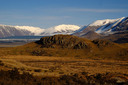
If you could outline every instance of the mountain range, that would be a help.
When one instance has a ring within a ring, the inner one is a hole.
[[[95,33],[107,36],[107,35],[116,33],[121,31],[125,31],[128,30],[128,17],[121,17],[123,18],[113,19],[108,19],[102,20],[98,20],[92,23],[87,26],[84,26],[80,28],[80,32],[79,30],[73,35],[77,34],[76,35],[80,36],[84,35],[90,31],[94,31]]]
[[[115,42],[120,43],[128,42],[128,17],[121,17],[123,18],[113,19],[108,19],[102,20],[98,20],[86,26],[81,27],[77,32],[73,33],[73,35],[77,36],[82,37],[93,40],[96,39],[105,39],[110,40]],[[121,40],[123,42],[118,42]]]
[[[56,26],[46,29],[42,29],[38,27],[26,26],[16,26],[4,25],[0,25],[0,38],[14,36],[50,36],[58,34],[72,34],[73,33],[80,28],[79,26],[75,25],[67,25],[63,24],[61,25]]]
[[[82,26],[82,27],[75,25],[68,25],[64,24],[52,27],[46,29],[38,28],[40,27],[24,26],[16,26],[4,25],[0,25],[0,38],[14,36],[50,36],[58,34],[69,34],[77,36],[82,37],[93,40],[96,39],[107,39],[112,41],[117,42],[121,40],[122,41],[127,42],[128,38],[128,17],[120,17],[122,18],[114,19],[109,19],[101,20],[97,20],[92,23],[88,25]]]

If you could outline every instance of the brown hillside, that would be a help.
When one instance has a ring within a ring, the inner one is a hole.
[[[126,47],[118,44],[108,41],[104,40],[93,40],[93,41],[82,38],[76,37],[77,36],[65,35],[56,35],[54,36],[48,37],[44,37],[42,38],[38,41],[26,44],[27,45],[17,47],[9,48],[1,48],[0,51],[1,54],[0,55],[36,55],[43,56],[41,55],[50,56],[67,57],[87,58],[100,59],[119,59],[123,60],[128,59],[128,51]]]
[[[100,39],[104,39],[112,41],[116,43],[128,43],[128,32],[127,31],[125,32],[120,32],[113,34],[112,34],[108,36],[103,37]]]
[[[92,40],[102,38],[100,37],[104,37],[103,36],[93,31],[90,31],[82,35],[81,36],[81,37]]]

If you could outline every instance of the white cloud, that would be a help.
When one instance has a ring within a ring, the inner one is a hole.
[[[81,12],[97,12],[102,13],[107,12],[105,13],[114,12],[128,12],[128,10],[122,9],[93,9],[81,8],[71,8],[67,9],[68,11]]]
[[[71,18],[71,16],[44,16],[40,19],[51,20],[55,20],[66,19]]]
[[[22,20],[20,19],[25,20],[55,20],[68,19],[72,17],[70,16],[44,16],[46,15],[42,16],[44,15],[38,16],[32,16],[18,15],[0,15],[0,19],[5,19],[10,18],[8,19],[13,19]]]

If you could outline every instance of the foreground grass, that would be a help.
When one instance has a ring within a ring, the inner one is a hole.
[[[115,73],[117,74],[107,73],[103,74],[87,75],[89,74],[85,72],[69,75],[65,75],[58,77],[42,77],[34,76],[31,74],[25,72],[21,74],[20,73],[18,70],[19,69],[14,68],[16,69],[5,71],[1,70],[0,73],[0,85],[127,85],[128,83],[128,75],[124,74],[119,74]]]
[[[0,57],[1,64],[2,63],[3,63],[0,67],[1,69],[6,70],[10,70],[14,68],[18,68],[18,69],[21,73],[26,72],[28,72],[34,75],[39,76],[55,76],[57,77],[63,75],[70,75],[71,73],[75,74],[76,73],[84,72],[88,72],[90,75],[98,73],[104,73],[108,72],[115,73],[119,73],[128,74],[128,63],[127,61],[109,60],[102,60],[84,59],[85,58],[79,59],[75,57],[57,57],[39,56],[26,56],[20,55],[18,56],[6,56]]]

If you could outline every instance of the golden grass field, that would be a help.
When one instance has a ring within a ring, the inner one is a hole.
[[[81,38],[75,36],[65,35],[54,35],[56,36],[48,37],[44,37],[42,38],[38,41],[29,43],[22,46],[13,47],[1,47],[0,50],[0,69],[3,70],[11,70],[15,68],[18,68],[19,73],[28,72],[36,76],[51,77],[59,77],[63,75],[69,75],[85,72],[89,73],[89,75],[94,75],[100,73],[100,74],[107,73],[119,73],[128,75],[128,43],[124,44],[119,44],[104,40],[93,40],[93,41]]]
[[[66,74],[70,75],[71,74],[83,72],[88,72],[91,76],[91,74],[102,73],[110,72],[113,73],[117,73],[128,74],[128,61],[109,60],[102,60],[86,59],[84,58],[78,59],[74,57],[58,57],[40,56],[31,56],[19,55],[16,55],[12,56],[4,56],[0,57],[0,62],[1,60],[4,65],[0,66],[0,68],[4,70],[8,70],[14,68],[18,68],[21,73],[24,72],[22,71],[28,72],[34,75],[41,76],[58,76]]]

